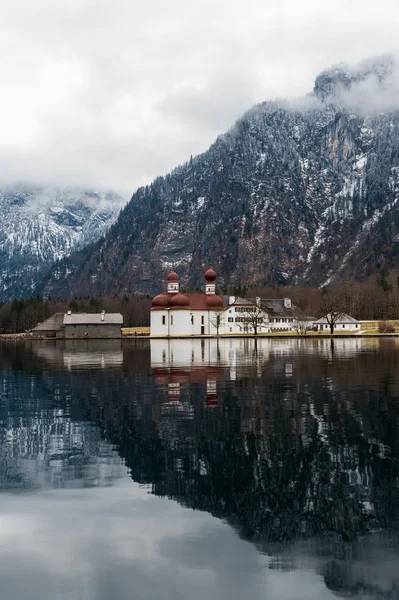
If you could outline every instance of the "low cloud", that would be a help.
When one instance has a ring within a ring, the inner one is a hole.
[[[340,0],[332,5],[321,5],[315,0],[272,2],[249,0],[244,9],[240,0],[202,1],[195,3],[179,0],[170,5],[160,0],[137,3],[126,0],[71,0],[64,4],[51,0],[16,0],[3,6],[0,33],[2,95],[0,99],[0,184],[27,180],[60,185],[79,185],[121,191],[127,199],[136,188],[207,148],[218,135],[233,125],[234,120],[255,103],[274,98],[304,96],[312,89],[315,76],[324,68],[343,60],[355,62],[365,57],[392,51],[396,44],[399,16],[395,0],[380,0],[379,4]],[[367,90],[374,106],[374,91]]]

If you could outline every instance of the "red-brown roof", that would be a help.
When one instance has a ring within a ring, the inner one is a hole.
[[[190,293],[186,294],[189,300],[189,308],[192,310],[199,310],[203,311],[210,310],[210,308],[207,304],[207,300],[211,297],[216,299],[217,297],[220,301],[220,307],[214,306],[211,307],[212,310],[223,310],[223,301],[221,297],[212,295],[212,296],[201,293]]]
[[[163,293],[153,299],[152,310],[165,310],[169,305],[171,310],[192,310],[205,311],[210,310],[214,311],[223,310],[223,300],[221,296],[213,295],[207,295],[203,293],[190,293],[184,294],[184,297],[188,299],[188,305],[181,306],[179,302],[178,306],[174,305],[173,298],[177,296],[183,296],[180,294],[171,294]]]
[[[213,282],[216,280],[217,276],[215,271],[211,268],[207,270],[205,274],[205,278],[207,282]]]
[[[180,281],[180,277],[179,276],[176,272],[173,271],[168,275],[167,280],[169,282],[178,282]]]

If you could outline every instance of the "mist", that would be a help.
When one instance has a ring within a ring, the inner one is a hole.
[[[62,3],[51,0],[16,0],[12,3],[3,3],[0,27],[3,60],[0,66],[3,93],[0,99],[0,185],[23,181],[62,186],[114,190],[128,199],[136,188],[167,172],[193,155],[203,151],[253,105],[269,99],[305,97],[312,89],[317,74],[327,67],[345,61],[355,63],[367,57],[396,51],[399,20],[396,1],[382,0],[378,3],[340,0],[331,5],[322,5],[314,0],[276,2],[272,1],[249,0],[244,9],[238,0],[200,1],[194,4],[180,1],[167,5],[161,0],[150,0],[144,5],[126,0],[104,1],[78,0]],[[350,90],[345,102],[363,106],[362,110],[379,110],[394,103],[398,80],[395,72],[392,91],[382,91],[372,77]]]

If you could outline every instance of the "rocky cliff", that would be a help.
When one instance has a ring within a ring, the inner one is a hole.
[[[165,275],[172,267],[178,271],[187,287],[194,288],[201,284],[203,271],[210,264],[218,271],[220,287],[257,284],[280,285],[299,283],[321,285],[345,276],[365,278],[383,265],[396,266],[399,252],[399,105],[397,91],[398,72],[396,64],[389,56],[353,67],[339,66],[321,73],[316,80],[314,89],[307,97],[291,101],[265,102],[252,108],[225,134],[218,138],[209,150],[136,192],[103,240],[59,263],[40,289],[46,294],[100,295],[137,290],[152,292],[162,287]]]
[[[6,301],[18,297],[30,296],[34,294],[37,283],[54,262],[99,239],[117,218],[122,202],[121,198],[112,194],[101,194],[93,191],[73,189],[57,189],[48,187],[21,185],[15,185],[0,189],[0,301]]]

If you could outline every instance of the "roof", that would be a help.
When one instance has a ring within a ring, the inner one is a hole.
[[[87,325],[94,324],[117,325],[123,325],[123,316],[119,313],[107,313],[103,314],[99,313],[94,314],[92,313],[77,313],[73,314],[65,314],[63,320],[63,325]]]
[[[209,311],[210,309],[205,300],[211,296],[204,293],[189,293],[185,296],[189,299],[189,308],[192,310],[196,310]],[[222,304],[224,302],[220,296],[212,295],[211,297],[220,298]],[[212,312],[219,309],[216,307],[211,307]]]
[[[291,302],[291,307],[289,308],[284,305],[284,299],[262,299],[261,304],[262,308],[269,314],[269,317],[276,318],[284,317],[288,318],[305,319],[303,320],[310,319],[309,316],[295,305]]]
[[[261,299],[260,308],[266,312],[267,312],[270,318],[292,318],[308,320],[313,320],[313,319],[292,303],[290,308],[285,307],[284,303],[284,299]],[[226,307],[233,306],[257,306],[256,298],[243,298],[236,295],[234,303],[230,304],[230,296],[224,296],[224,303]]]
[[[342,314],[335,322],[337,324],[359,324],[360,322],[354,318],[346,314]],[[323,317],[313,322],[316,324],[328,324],[327,317]]]
[[[56,313],[44,321],[39,324],[31,330],[35,332],[44,331],[57,331],[63,326],[64,313]]]
[[[236,295],[234,303],[230,306],[236,305],[239,306],[244,305],[248,305],[252,306],[252,305],[256,304],[256,303],[255,299],[253,302],[252,300],[237,296]],[[224,297],[227,299],[227,305],[230,305],[229,303],[229,296]]]
[[[188,305],[183,307],[175,306],[170,302],[177,294],[172,295],[167,293],[154,297],[153,303],[155,299],[158,303],[155,307],[153,304],[152,310],[166,310],[169,306],[171,310],[177,310],[182,309],[188,310],[215,311],[222,310],[222,304],[223,300],[221,296],[205,294],[206,293],[184,293],[184,295],[189,301]],[[219,298],[221,302],[220,308],[207,305],[207,298]],[[166,302],[165,304],[161,301],[165,298]]]

